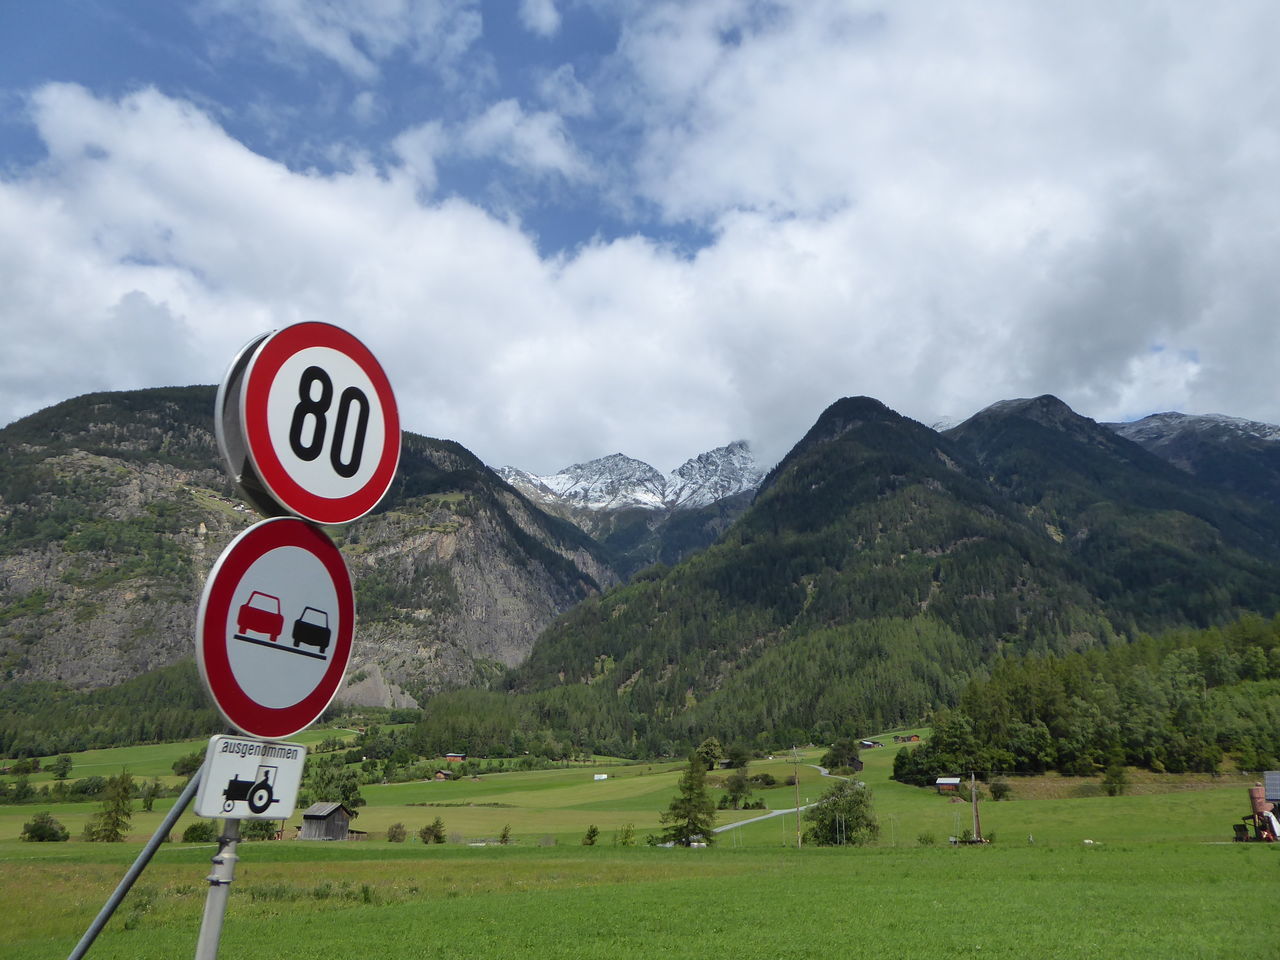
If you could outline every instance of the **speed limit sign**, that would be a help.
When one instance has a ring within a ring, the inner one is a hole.
[[[393,392],[383,369],[365,345],[347,331],[323,322],[302,322],[257,339],[245,347],[229,369],[217,401],[217,440],[232,474],[245,496],[266,515],[292,514],[315,523],[338,524],[349,522],[373,510],[394,479],[400,456],[400,425]]]

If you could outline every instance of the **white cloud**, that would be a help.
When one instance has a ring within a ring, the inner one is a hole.
[[[559,31],[561,19],[554,0],[520,0],[519,11],[519,16],[522,23],[528,30],[540,36],[547,37],[552,37]]]
[[[323,319],[345,326],[366,340],[388,367],[410,429],[459,439],[483,455],[550,469],[598,454],[597,444],[640,445],[659,462],[678,461],[689,453],[663,422],[633,433],[637,395],[660,410],[707,410],[682,416],[707,428],[716,408],[687,401],[702,388],[692,359],[674,364],[665,353],[690,317],[664,314],[662,277],[680,274],[687,266],[641,240],[593,248],[570,262],[544,261],[520,231],[457,199],[425,205],[416,198],[417,181],[398,169],[387,177],[368,167],[329,176],[295,172],[252,153],[190,106],[148,89],[115,102],[97,99],[77,86],[50,86],[35,97],[35,119],[51,153],[47,163],[23,179],[0,182],[0,252],[9,298],[0,313],[0,333],[16,347],[0,355],[5,419],[88,389],[216,381],[240,345],[257,333],[303,319]],[[635,274],[625,287],[617,283],[613,268]]]
[[[414,127],[404,131],[395,138],[392,147],[403,169],[415,179],[423,191],[429,194],[434,191],[437,185],[436,160],[447,148],[446,138],[441,125],[437,121]]]
[[[565,130],[562,118],[556,114],[544,111],[526,113],[516,100],[509,99],[498,102],[465,124],[458,133],[457,146],[460,151],[482,157],[495,157],[514,167],[537,173],[556,173],[570,180],[583,178],[589,174],[587,165],[574,148]]]
[[[594,107],[593,98],[590,92],[578,79],[573,65],[567,63],[561,65],[541,79],[538,84],[539,95],[558,113],[567,117],[578,117],[592,114]]]
[[[433,64],[444,72],[451,71],[482,34],[478,0],[345,0],[339,3],[304,0],[200,0],[197,10],[209,19],[230,18],[242,23],[283,58],[295,59],[302,55],[318,56],[331,62],[358,80],[369,84],[378,78],[381,63],[403,49],[418,62]]]
[[[382,113],[384,109],[375,93],[370,90],[364,90],[354,97],[350,106],[350,113],[359,123],[366,124],[374,122]]]
[[[997,399],[1054,392],[1086,415],[1111,420],[1169,408],[1280,421],[1275,372],[1280,356],[1280,232],[1280,82],[1272,66],[1266,4],[1234,4],[1206,18],[1187,6],[1066,7],[996,3],[874,7],[842,2],[631,4],[617,56],[591,73],[568,62],[538,86],[541,101],[509,98],[462,123],[424,115],[389,144],[395,165],[378,169],[356,149],[337,175],[293,169],[250,151],[197,108],[149,89],[114,102],[67,85],[42,88],[32,106],[48,161],[0,175],[1,418],[89,389],[214,380],[249,336],[300,318],[328,319],[360,334],[387,363],[411,429],[460,440],[486,459],[546,471],[618,449],[665,467],[740,435],[758,441],[766,458],[783,454],[831,400],[867,393],[918,419],[966,415]],[[502,222],[438,182],[443,160],[496,159],[587,206],[599,190],[706,231],[707,242],[690,256],[637,234],[544,258],[516,221]],[[376,67],[380,45],[350,28],[356,50]]]
[[[877,368],[845,356],[846,391],[875,392],[909,412],[962,414],[1000,396],[1055,391],[1093,415],[1120,416],[1144,398],[1226,407],[1229,396],[1253,415],[1280,416],[1280,405],[1230,378],[1229,367],[1275,362],[1275,349],[1256,353],[1247,344],[1277,345],[1272,297],[1259,283],[1262,261],[1280,251],[1262,222],[1276,214],[1280,124],[1272,105],[1279,91],[1263,36],[1272,17],[1266,4],[1244,4],[1210,23],[1186,7],[1050,8],[1011,3],[875,6],[817,0],[762,5],[722,0],[692,9],[680,3],[646,3],[623,34],[615,93],[638,118],[637,186],[671,221],[703,223],[719,237],[709,257],[734,248],[749,223],[752,236],[821,235],[812,257],[843,257],[844,270],[805,271],[790,292],[812,303],[804,322],[810,337],[836,351],[851,326],[880,349],[902,385],[878,384]],[[1203,357],[1195,377],[1175,377],[1143,358],[1153,342]],[[813,319],[843,304],[848,308],[843,324]]]

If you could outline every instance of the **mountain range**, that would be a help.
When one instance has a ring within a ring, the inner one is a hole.
[[[732,741],[802,742],[910,722],[955,699],[967,678],[1007,653],[1061,653],[1120,643],[1142,631],[1221,622],[1247,610],[1273,613],[1280,602],[1280,513],[1267,499],[1242,496],[1226,485],[1198,477],[1047,396],[996,404],[940,434],[867,398],[847,398],[832,405],[762,483],[752,505],[715,544],[674,568],[654,572],[576,606],[542,634],[528,661],[509,675],[506,688],[529,695],[594,699],[595,715],[613,718],[615,746],[663,751],[711,730]]]
[[[567,467],[552,476],[538,476],[511,466],[499,468],[497,474],[545,510],[570,520],[599,542],[615,570],[625,579],[652,563],[675,564],[711,544],[747,507],[762,476],[747,442],[740,440],[693,457],[665,476],[647,463],[619,453]]]
[[[635,508],[663,511],[699,508],[738,494],[754,491],[762,476],[747,442],[740,440],[693,457],[665,477],[648,464],[619,453],[567,467],[552,476],[537,476],[510,466],[499,468],[497,474],[538,503],[596,511]]]
[[[1217,623],[1247,610],[1273,614],[1280,605],[1280,428],[1227,418],[1158,414],[1132,424],[1098,424],[1048,396],[997,403],[950,429],[935,431],[864,397],[844,398],[828,408],[781,462],[762,477],[743,441],[710,451],[668,475],[619,453],[541,478],[509,467],[495,473],[457,443],[408,434],[394,489],[372,515],[333,533],[357,580],[360,622],[347,699],[392,705],[450,705],[450,688],[487,686],[504,691],[509,705],[537,702],[539,716],[577,717],[566,737],[619,751],[664,753],[713,731],[726,740],[782,743],[910,721],[956,699],[965,680],[1005,653],[1062,652],[1116,644],[1142,631]],[[11,684],[48,680],[79,688],[117,683],[190,656],[193,611],[203,577],[224,545],[253,520],[219,467],[212,436],[212,387],[88,394],[0,429],[0,678]]]

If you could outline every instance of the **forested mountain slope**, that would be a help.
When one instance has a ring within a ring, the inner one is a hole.
[[[1083,581],[1120,627],[1146,628],[1220,622],[1241,610],[1273,610],[1280,592],[1275,577],[1280,541],[1280,511],[1267,502],[1238,496],[1203,482],[1094,421],[1079,415],[1053,396],[996,403],[945,434],[978,462],[992,487],[1018,507],[1078,561]]]
[[[932,706],[954,702],[965,681],[999,654],[1064,652],[1111,644],[1127,631],[1222,621],[1250,608],[1270,613],[1277,605],[1276,511],[1266,504],[1221,495],[1051,398],[998,405],[943,436],[864,397],[835,403],[764,481],[753,505],[716,545],[674,568],[648,570],[628,585],[583,603],[552,625],[508,682],[509,690],[536,691],[583,685],[577,698],[598,698],[602,715],[620,707],[636,740],[676,743],[706,735],[777,742],[861,731],[917,719]]]

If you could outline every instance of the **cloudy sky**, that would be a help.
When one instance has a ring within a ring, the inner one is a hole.
[[[998,399],[1053,393],[1095,419],[1129,419],[1155,411],[1220,412],[1280,423],[1280,8],[1274,2],[1150,3],[564,0],[49,0],[0,6],[0,424],[88,390],[217,382],[237,349],[256,334],[307,318],[334,322],[361,336],[388,368],[408,429],[461,441],[489,463],[545,471],[619,450],[667,470],[697,453],[743,436],[771,463],[839,396],[869,394],[922,421],[965,416]]]

